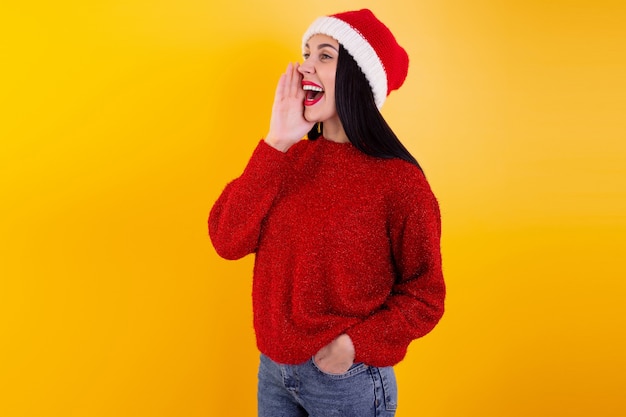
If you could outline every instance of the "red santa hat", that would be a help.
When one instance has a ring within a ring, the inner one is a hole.
[[[380,109],[390,92],[399,88],[403,83],[407,75],[409,59],[407,53],[398,43],[388,27],[375,17],[369,9],[363,9],[356,11],[350,11],[317,18],[307,30],[303,36],[302,49],[314,34],[324,34],[337,40],[355,60],[365,75],[372,89],[376,105]]]

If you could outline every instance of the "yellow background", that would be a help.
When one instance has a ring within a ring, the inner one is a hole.
[[[289,60],[299,60],[300,36],[315,16],[367,6],[386,22],[409,52],[412,67],[404,87],[390,96],[382,112],[423,166],[443,208],[443,256],[449,291],[446,315],[434,333],[412,344],[406,360],[396,367],[400,386],[400,416],[626,416],[626,270],[624,266],[626,221],[626,110],[625,5],[623,1],[336,1],[332,2],[153,0],[3,2],[0,8],[0,198],[0,416],[101,416],[254,416],[257,354],[251,322],[250,299],[252,257],[233,263],[217,257],[205,231],[207,214],[225,183],[240,174],[255,144],[267,130],[275,81]]]

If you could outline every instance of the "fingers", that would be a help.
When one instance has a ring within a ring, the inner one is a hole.
[[[289,62],[286,73],[285,72],[286,78],[286,84],[285,89],[286,97],[292,97],[293,95],[293,64]]]
[[[294,71],[295,71],[296,77],[296,91],[298,98],[302,99],[303,101],[305,94],[305,92],[302,87],[302,83],[303,77],[299,70],[300,64],[296,63]]]
[[[283,73],[280,77],[278,82],[277,85],[275,93],[275,102],[280,101],[285,95],[285,91],[287,83],[286,79],[287,75],[287,73]]]
[[[295,97],[299,97],[304,94],[301,83],[301,75],[298,70],[299,67],[299,63],[295,63],[292,67],[292,74],[293,74],[291,82],[291,92]]]
[[[286,98],[298,97],[303,96],[304,92],[301,86],[301,76],[298,70],[299,64],[289,63],[279,82],[279,88],[277,88],[277,97]]]

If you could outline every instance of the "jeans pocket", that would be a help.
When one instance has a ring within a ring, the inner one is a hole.
[[[369,366],[361,362],[353,363],[349,369],[345,372],[341,374],[337,374],[329,373],[323,370],[316,364],[314,356],[313,356],[310,361],[316,370],[320,373],[332,379],[345,379],[359,374],[363,372],[369,368]]]

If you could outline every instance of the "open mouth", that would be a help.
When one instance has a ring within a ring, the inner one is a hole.
[[[305,90],[305,94],[304,105],[309,106],[316,104],[324,96],[324,91],[322,87],[316,84],[307,81],[303,81],[302,86],[303,90]]]

